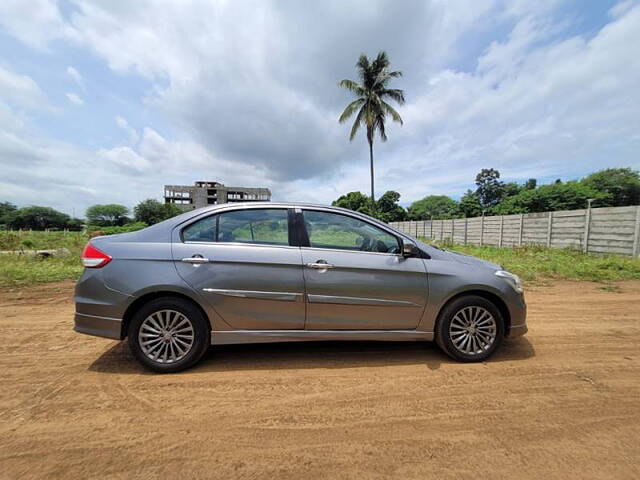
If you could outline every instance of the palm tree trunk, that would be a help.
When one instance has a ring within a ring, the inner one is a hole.
[[[372,139],[369,139],[370,161],[370,166],[371,188],[371,207],[372,215],[376,214],[375,213],[375,204],[374,181],[374,171],[373,148],[373,143]]]

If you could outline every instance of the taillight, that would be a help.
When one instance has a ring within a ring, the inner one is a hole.
[[[87,268],[100,268],[104,266],[109,263],[113,258],[101,251],[90,243],[88,243],[85,247],[81,255],[82,265]]]

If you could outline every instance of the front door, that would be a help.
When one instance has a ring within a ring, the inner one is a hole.
[[[416,329],[427,302],[427,277],[424,263],[421,258],[404,258],[400,253],[400,241],[395,235],[375,225],[351,216],[326,211],[305,209],[303,215],[309,246],[301,248],[308,304],[307,311],[306,330],[383,330]]]
[[[204,297],[217,314],[233,329],[250,330],[303,329],[305,320],[304,281],[299,247],[290,245],[288,210],[283,208],[247,208],[221,212],[195,221],[183,228],[180,241],[173,243],[173,257],[180,276]]]

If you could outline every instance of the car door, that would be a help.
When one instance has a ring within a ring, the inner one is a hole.
[[[305,328],[311,330],[383,330],[416,329],[427,302],[427,274],[422,258],[405,258],[400,254],[401,243],[398,237],[386,230],[356,217],[326,210],[302,209],[303,221],[301,227],[307,237],[301,249],[308,305]]]
[[[252,330],[303,329],[305,318],[304,283],[300,250],[290,242],[289,211],[285,208],[246,208],[227,210],[197,220],[183,227],[179,239],[172,244],[173,256],[179,274],[188,284],[202,295],[214,310],[231,329]]]

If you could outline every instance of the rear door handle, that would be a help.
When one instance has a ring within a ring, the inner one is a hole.
[[[193,256],[191,257],[187,257],[182,259],[181,261],[186,263],[190,263],[196,265],[207,263],[209,263],[209,259],[201,256]]]
[[[305,265],[309,268],[320,269],[324,270],[325,269],[329,269],[334,268],[334,265],[322,260],[318,260],[317,262],[308,263]]]

